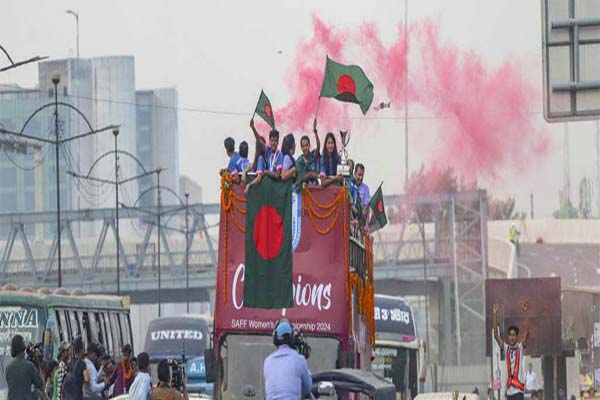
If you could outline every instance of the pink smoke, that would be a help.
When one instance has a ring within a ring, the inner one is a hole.
[[[539,108],[540,94],[531,82],[525,81],[517,64],[506,62],[498,68],[486,68],[478,55],[472,51],[466,51],[455,46],[441,43],[438,25],[430,20],[419,21],[409,25],[407,42],[404,27],[399,24],[395,40],[386,46],[381,39],[375,23],[366,23],[354,30],[335,29],[313,15],[313,35],[298,45],[294,62],[285,78],[291,95],[290,103],[276,111],[277,125],[294,132],[307,132],[314,117],[323,76],[326,55],[340,62],[360,65],[374,83],[375,97],[369,117],[376,118],[372,109],[380,101],[390,99],[392,106],[391,115],[403,117],[407,43],[409,54],[408,98],[410,111],[412,105],[434,117],[437,125],[437,144],[430,156],[429,165],[436,168],[453,167],[459,175],[471,180],[481,177],[496,179],[500,168],[512,167],[515,171],[521,168],[533,157],[541,157],[547,153],[548,143],[541,130],[533,121],[530,111]],[[344,104],[331,99],[321,99],[319,113],[319,131],[353,128],[353,122],[371,123],[361,118],[356,106]]]

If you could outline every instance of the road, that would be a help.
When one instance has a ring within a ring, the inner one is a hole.
[[[521,244],[520,255],[518,259],[520,277],[527,277],[530,271],[532,277],[548,277],[557,276],[561,277],[562,286],[593,286],[600,285],[600,245],[594,244]]]

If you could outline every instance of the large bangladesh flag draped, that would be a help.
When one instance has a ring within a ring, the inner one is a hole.
[[[293,306],[292,277],[292,181],[275,181],[265,176],[260,184],[253,187],[248,194],[247,201],[245,253],[244,300],[244,307],[261,308],[289,308]]]
[[[373,100],[373,85],[364,72],[359,66],[353,65],[344,65],[336,62],[327,57],[324,81],[321,90],[320,97],[336,98],[337,100],[359,104],[362,112],[366,114]]]
[[[275,126],[274,116],[271,104],[269,99],[261,89],[261,93],[255,109],[256,114],[257,114],[270,125],[273,130]]]

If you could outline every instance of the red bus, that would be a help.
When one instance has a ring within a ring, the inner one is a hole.
[[[294,193],[292,210],[293,284],[294,307],[287,309],[267,309],[245,308],[243,304],[245,244],[245,197],[243,187],[235,186],[231,189],[225,184],[222,192],[219,241],[219,254],[212,347],[205,356],[207,380],[214,380],[214,398],[219,399],[241,399],[248,391],[264,399],[263,361],[274,349],[272,334],[276,322],[283,317],[288,318],[293,325],[300,328],[312,350],[308,362],[312,373],[345,367],[370,370],[374,336],[373,305],[374,299],[372,242],[360,227],[352,221],[346,188],[337,186],[324,188],[310,186],[300,193]]]

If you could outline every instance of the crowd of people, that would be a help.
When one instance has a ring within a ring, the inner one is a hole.
[[[313,124],[313,131],[315,142],[315,147],[311,149],[311,138],[307,135],[303,135],[300,140],[301,154],[296,157],[296,144],[294,135],[290,133],[285,136],[279,150],[280,132],[275,129],[270,130],[267,143],[257,130],[252,119],[250,125],[256,144],[253,158],[249,159],[249,144],[245,141],[240,142],[237,152],[235,148],[235,140],[228,136],[224,141],[224,145],[229,161],[227,168],[221,169],[221,175],[229,175],[233,184],[246,184],[245,191],[250,191],[253,186],[259,185],[262,179],[267,176],[273,179],[286,181],[291,180],[297,188],[306,185],[319,185],[326,187],[333,184],[342,185],[347,183],[354,214],[362,219],[367,213],[370,200],[370,189],[364,181],[365,167],[361,162],[355,165],[352,159],[347,160],[349,176],[344,176],[339,167],[342,161],[339,153],[335,136],[332,132],[327,133],[322,151],[320,138],[317,129],[317,119]]]
[[[99,400],[115,398],[124,394],[133,400],[179,400],[188,399],[184,378],[181,393],[171,386],[172,373],[170,360],[161,360],[156,367],[158,382],[152,382],[150,359],[148,353],[143,352],[133,357],[131,345],[127,344],[122,347],[120,360],[115,360],[105,353],[101,345],[91,342],[85,348],[83,342],[79,337],[70,343],[64,342],[60,345],[57,359],[39,363],[28,360],[25,355],[26,345],[22,335],[15,335],[11,342],[11,361],[6,368],[5,375],[8,388],[8,400],[38,399],[67,400]]]

